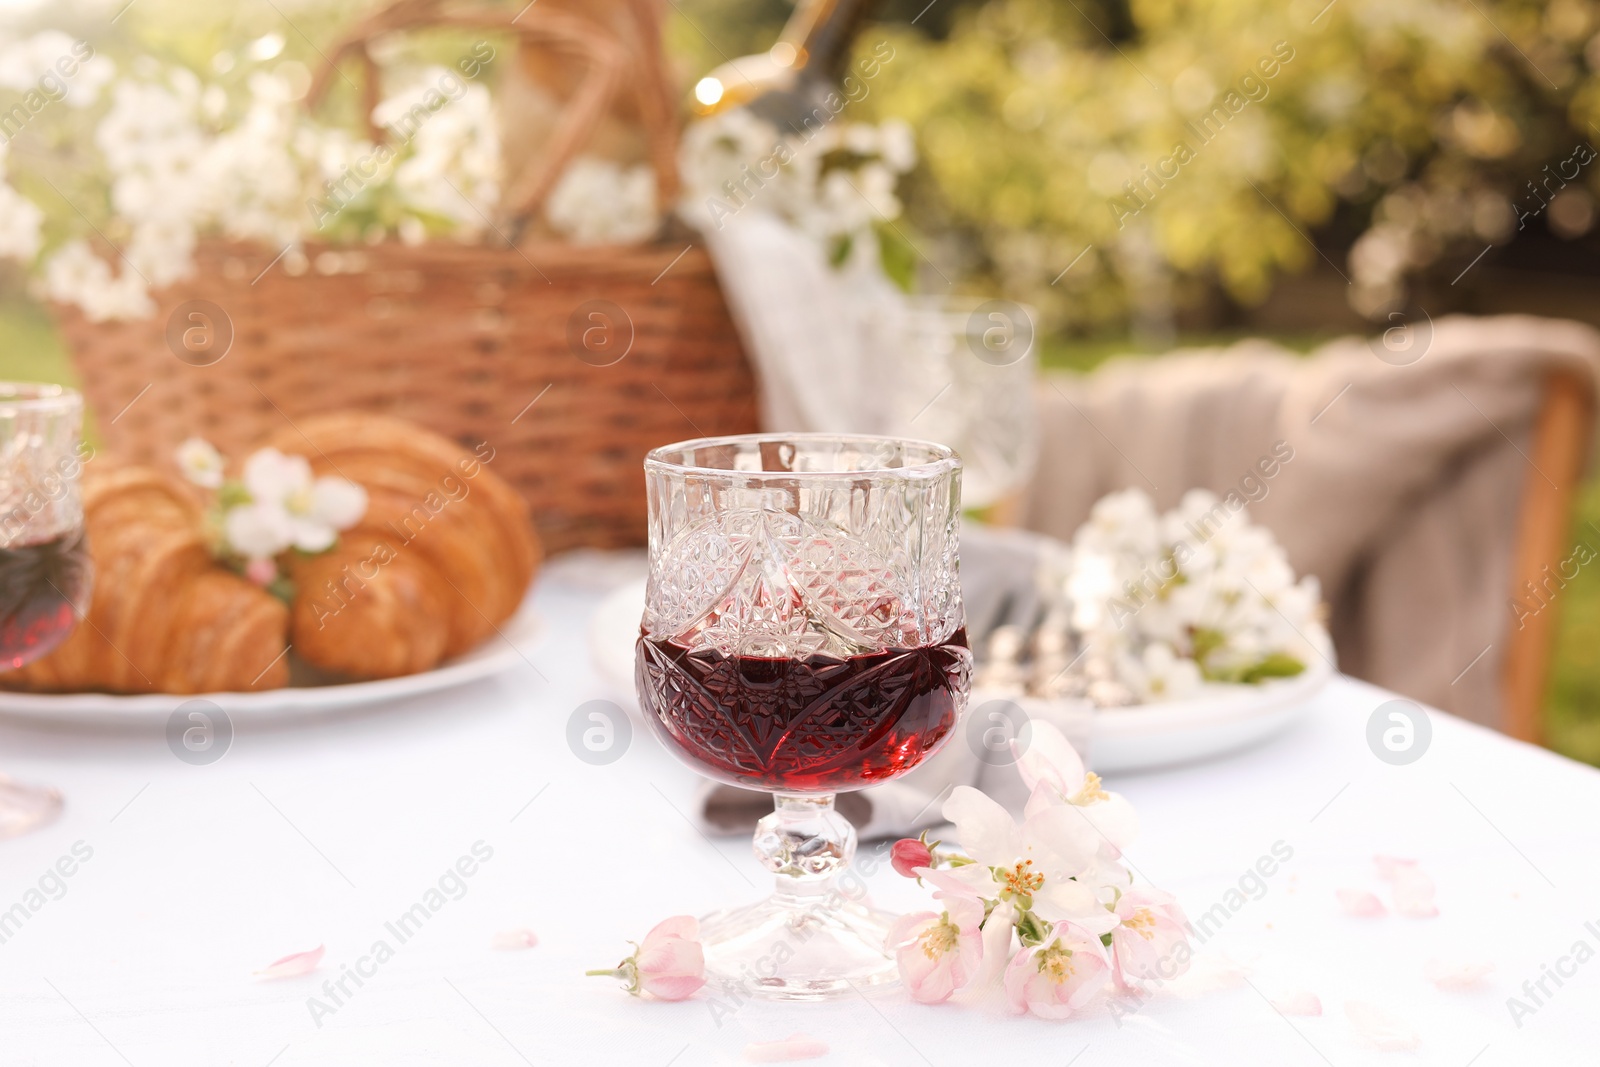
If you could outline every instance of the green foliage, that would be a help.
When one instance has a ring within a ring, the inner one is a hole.
[[[1305,665],[1294,657],[1281,653],[1273,653],[1241,673],[1239,680],[1246,684],[1257,684],[1271,678],[1294,677],[1305,671]]]
[[[1305,670],[1305,664],[1290,654],[1280,651],[1274,651],[1253,662],[1242,664],[1217,665],[1211,661],[1213,653],[1226,649],[1227,637],[1219,631],[1200,628],[1191,634],[1194,658],[1201,667],[1203,675],[1208,681],[1239,684],[1259,684],[1270,679],[1297,676]]]
[[[742,57],[766,52],[776,40],[793,8],[793,4],[784,0],[680,0],[672,4],[665,29],[667,48],[673,59],[683,84],[688,85],[721,64]]]
[[[1569,155],[1599,117],[1600,5],[1592,0],[1481,0],[1477,5],[1431,0],[1310,0],[1132,0],[1129,35],[1112,45],[1104,11],[1046,0],[993,0],[960,15],[948,40],[933,41],[908,26],[891,31],[896,52],[864,108],[909,120],[919,132],[926,177],[909,204],[929,232],[959,231],[973,281],[1044,308],[1049,325],[1087,332],[1113,328],[1219,288],[1245,305],[1265,298],[1276,276],[1326,266],[1309,238],[1321,240],[1337,269],[1352,278],[1357,309],[1376,315],[1404,297],[1407,278],[1431,269],[1448,279],[1487,244],[1513,238],[1519,212],[1534,204],[1526,184]],[[1209,140],[1197,137],[1194,126],[1219,106],[1227,108]],[[1562,215],[1583,229],[1587,195]],[[1374,238],[1346,258],[1345,247],[1363,230]],[[1575,184],[1595,189],[1595,166]],[[1550,225],[1549,212],[1529,224]]]
[[[873,228],[878,240],[880,260],[885,272],[894,283],[904,291],[909,292],[913,290],[918,263],[916,252],[898,227],[880,223]]]

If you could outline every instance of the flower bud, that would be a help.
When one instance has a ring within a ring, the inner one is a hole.
[[[256,558],[249,561],[246,565],[244,571],[246,578],[258,586],[265,587],[271,584],[278,576],[276,564],[271,558]]]
[[[911,878],[917,877],[916,868],[924,868],[932,866],[932,853],[928,845],[923,840],[907,838],[898,841],[891,847],[890,856],[893,869],[903,876]]]

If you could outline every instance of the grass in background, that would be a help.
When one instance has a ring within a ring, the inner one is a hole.
[[[77,384],[54,324],[45,310],[35,303],[8,294],[0,299],[0,377],[9,380],[44,381],[65,384]]]
[[[1591,562],[1563,592],[1557,605],[1558,627],[1548,707],[1550,745],[1564,754],[1600,767],[1600,640],[1600,562]],[[0,300],[0,378],[74,383],[74,376],[53,323],[44,309],[31,302],[9,296]],[[1082,341],[1048,340],[1041,345],[1041,363],[1048,369],[1086,371],[1119,354],[1153,356],[1170,346],[1142,346],[1122,338]],[[1589,522],[1600,528],[1600,479],[1597,475],[1579,493],[1573,527],[1573,544]],[[1230,344],[1246,335],[1180,337],[1177,346],[1194,347]],[[1304,353],[1328,338],[1319,336],[1275,337],[1279,344]]]
[[[1086,372],[1113,357],[1125,355],[1146,357],[1159,355],[1180,348],[1225,347],[1246,339],[1262,337],[1259,333],[1240,331],[1230,333],[1182,335],[1170,343],[1152,341],[1142,342],[1124,337],[1078,339],[1042,338],[1040,345],[1040,363],[1046,369]],[[1338,335],[1333,334],[1280,334],[1268,338],[1273,342],[1303,356]]]
[[[1600,766],[1600,560],[1592,560],[1560,594],[1554,662],[1547,706],[1550,746],[1575,759]],[[1587,534],[1590,545],[1600,545],[1592,527],[1600,529],[1600,473],[1591,470],[1591,480],[1581,488],[1576,504],[1571,545]]]

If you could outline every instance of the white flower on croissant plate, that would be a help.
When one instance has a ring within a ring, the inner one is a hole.
[[[188,481],[204,488],[215,489],[221,486],[224,476],[224,460],[221,454],[210,442],[198,437],[189,437],[177,449],[176,459],[181,472]]]
[[[223,520],[223,533],[229,548],[238,555],[248,560],[268,559],[285,550],[292,542],[292,534],[287,514],[282,508],[262,503],[250,503],[237,506],[227,511]]]
[[[231,547],[240,555],[250,559],[272,556],[292,547],[308,553],[324,552],[334,544],[339,531],[353,526],[366,513],[367,495],[361,486],[337,477],[313,478],[309,462],[303,457],[286,455],[274,449],[259,450],[244,465],[243,482],[251,501],[228,511],[223,530]]]

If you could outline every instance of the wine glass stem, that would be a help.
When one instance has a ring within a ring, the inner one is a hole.
[[[779,904],[802,906],[828,892],[838,876],[848,868],[856,848],[856,833],[852,825],[834,807],[834,795],[804,796],[775,794],[775,811],[757,823],[753,846],[756,856],[775,876],[775,896]]]

